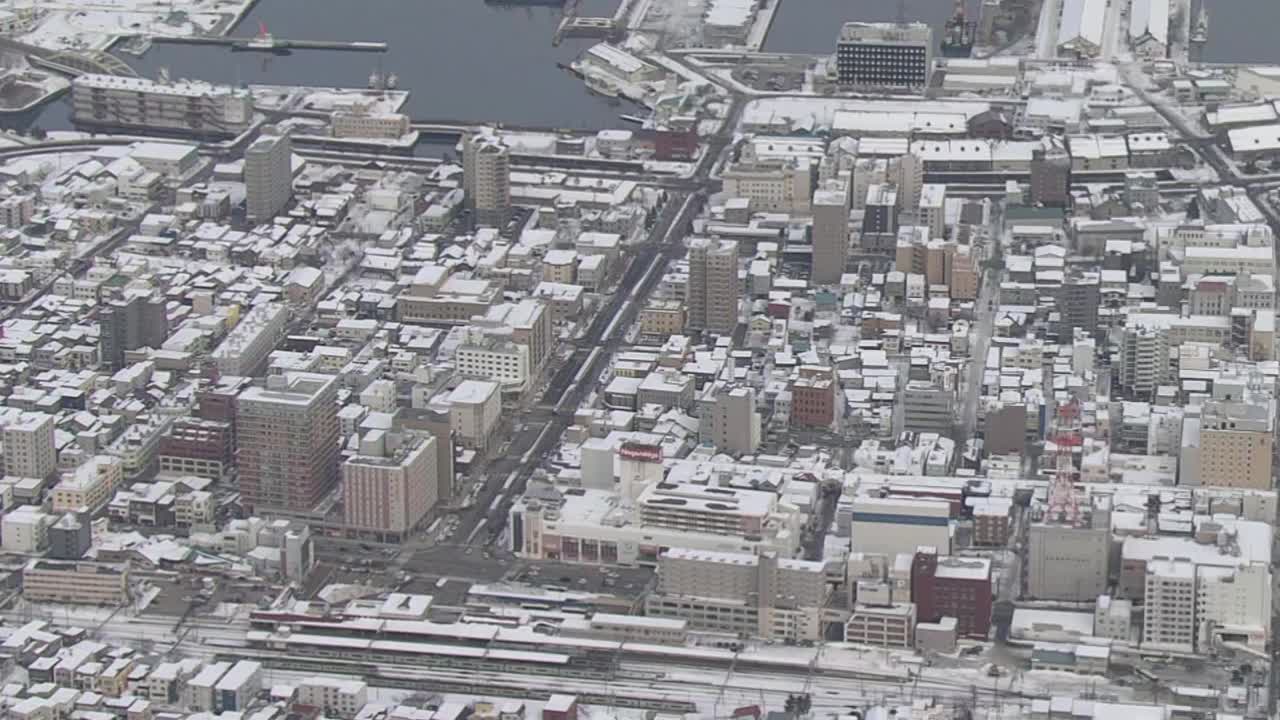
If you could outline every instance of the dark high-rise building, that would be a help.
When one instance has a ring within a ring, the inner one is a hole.
[[[47,532],[48,544],[48,556],[53,559],[62,560],[77,560],[82,559],[92,542],[90,525],[87,517],[82,517],[72,513],[66,513],[59,520],[49,527]]]
[[[1067,153],[1059,149],[1038,149],[1033,152],[1030,168],[1031,204],[1053,207],[1066,207],[1070,198],[1071,159]]]
[[[158,450],[158,454],[161,471],[183,475],[192,475],[220,481],[231,472],[234,466],[234,440],[231,422],[193,418],[179,418],[173,422],[169,430],[161,439]]]
[[[837,43],[836,62],[839,84],[852,87],[921,90],[927,86],[931,75],[933,46],[932,30],[928,25],[920,23],[907,24],[849,22],[843,25]]]
[[[246,190],[247,218],[254,222],[269,222],[286,207],[292,195],[292,148],[289,134],[268,126],[258,139],[247,147],[244,157],[244,175]]]
[[[1074,328],[1080,328],[1092,336],[1099,333],[1098,318],[1099,306],[1101,299],[1100,277],[1097,273],[1087,272],[1070,275],[1058,289],[1057,308],[1059,319],[1057,328],[1058,342],[1066,344],[1071,344]]]
[[[862,229],[863,235],[876,234],[884,234],[896,236],[898,226],[897,219],[897,191],[894,186],[885,184],[874,184],[869,187],[866,198]]]
[[[739,323],[739,305],[742,293],[742,286],[738,271],[739,244],[735,241],[703,238],[692,238],[689,243],[689,277],[686,288],[687,319],[688,327],[720,334],[732,334]]]
[[[242,392],[237,401],[237,458],[242,504],[247,510],[276,509],[305,512],[311,510],[336,486],[339,476],[339,426],[337,416],[337,381],[333,376],[298,372],[269,377],[267,387],[253,386]]]
[[[992,614],[992,584],[990,560],[985,558],[953,557],[949,556],[939,558],[935,548],[920,548],[914,556],[911,573],[911,596],[916,605],[918,622],[935,623],[943,617],[953,617],[957,620],[956,630],[959,636],[985,639],[990,629]]]
[[[158,348],[168,336],[169,328],[164,299],[138,294],[119,300],[108,301],[99,313],[100,337],[100,356],[103,364],[113,370],[125,366],[125,352],[145,347]]]

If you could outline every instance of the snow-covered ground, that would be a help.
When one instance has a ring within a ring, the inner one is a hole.
[[[249,89],[257,108],[267,111],[298,110],[325,112],[349,108],[355,105],[363,105],[372,113],[393,113],[401,111],[408,99],[409,92],[401,90],[378,91],[354,88],[329,88],[295,87],[275,85],[250,85]]]
[[[171,36],[188,36],[199,33],[210,33],[247,7],[248,1],[214,0],[197,8],[149,0],[97,0],[91,7],[81,3],[55,0],[40,4],[46,13],[31,30],[17,38],[25,43],[56,50],[104,50],[120,37],[136,35]],[[189,11],[181,15],[173,11]]]

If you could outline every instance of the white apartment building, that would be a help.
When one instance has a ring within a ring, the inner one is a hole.
[[[215,688],[220,680],[233,665],[229,662],[221,661],[207,665],[188,681],[183,689],[183,706],[189,710],[209,712],[213,711],[215,706]]]
[[[1158,559],[1147,562],[1145,590],[1144,621],[1142,643],[1144,648],[1159,649],[1181,652],[1194,652],[1197,629],[1196,608],[1197,604],[1195,564],[1187,560]]]
[[[330,677],[312,677],[303,679],[297,686],[297,703],[321,709],[326,716],[342,718],[346,720],[354,718],[368,701],[368,685],[363,681],[339,679]]]
[[[272,302],[256,305],[243,316],[211,354],[220,373],[224,375],[243,376],[251,374],[267,357],[274,348],[285,330],[289,316],[288,307],[283,303]]]
[[[47,544],[48,527],[56,521],[55,517],[45,513],[35,506],[29,505],[20,505],[7,512],[0,520],[0,545],[6,552],[21,553],[37,553],[43,551]]]
[[[1197,645],[1203,652],[1223,641],[1239,642],[1253,647],[1264,648],[1269,642],[1272,612],[1273,576],[1268,566],[1258,563],[1232,568],[1224,567],[1200,566],[1196,567],[1196,599]]]
[[[883,605],[856,604],[845,626],[845,642],[877,647],[902,648],[914,648],[916,623],[916,605],[907,601]]]
[[[1093,633],[1095,637],[1114,640],[1121,642],[1130,642],[1132,629],[1132,614],[1133,606],[1131,601],[1106,595],[1100,595],[1097,600],[1095,608]]]
[[[454,360],[459,374],[464,377],[480,379],[490,379],[498,381],[505,392],[520,392],[524,390],[530,378],[530,355],[528,346],[520,344],[494,336],[489,336],[480,331],[469,332],[467,342],[455,349]]]
[[[1169,332],[1166,328],[1143,325],[1133,325],[1125,328],[1121,345],[1121,358],[1119,380],[1121,387],[1133,395],[1150,395],[1159,386],[1168,382],[1170,374],[1169,357]]]
[[[939,184],[929,183],[921,186],[918,223],[929,228],[929,239],[947,239],[946,224],[945,204],[946,198],[946,184]]]
[[[710,443],[722,452],[741,454],[753,453],[761,442],[761,415],[756,409],[756,398],[754,389],[747,386],[730,386],[717,385],[708,388],[705,396],[700,399],[699,430],[701,440]]]
[[[5,422],[0,438],[3,443],[4,472],[5,476],[43,479],[55,471],[57,460],[54,434],[55,424],[53,415],[39,412],[24,412]]]
[[[79,122],[122,127],[137,127],[183,131],[197,134],[236,135],[249,128],[253,120],[253,101],[249,91],[197,81],[156,81],[142,78],[95,74],[88,74],[75,78],[72,84],[72,102],[74,118]]]
[[[105,505],[124,480],[123,464],[119,458],[107,455],[97,455],[75,468],[69,477],[64,477],[53,489],[52,509],[57,514],[78,511],[85,507],[93,514]]]
[[[500,419],[501,413],[500,386],[494,382],[474,380],[465,380],[447,395],[451,427],[458,435],[459,441],[465,446],[484,450],[492,439],[493,431]]]

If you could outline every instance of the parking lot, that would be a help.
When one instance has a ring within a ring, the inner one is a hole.
[[[508,574],[507,579],[557,590],[568,590],[615,595],[627,598],[640,598],[649,588],[654,578],[654,571],[649,568],[629,568],[589,566],[550,562],[519,561]]]

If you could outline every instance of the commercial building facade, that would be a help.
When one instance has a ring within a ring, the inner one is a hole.
[[[437,441],[430,436],[391,434],[373,429],[361,439],[359,454],[351,457],[342,465],[344,520],[351,527],[372,529],[394,535],[401,535],[415,529],[437,502]]]
[[[687,620],[691,629],[754,636],[772,640],[815,641],[821,637],[821,608],[825,606],[828,592],[824,563],[779,558],[773,554],[718,553],[675,548],[667,551],[659,558],[657,591],[646,598],[646,615]]]
[[[22,576],[24,597],[30,602],[51,602],[56,603],[121,605],[129,602],[129,572],[127,567],[94,562],[63,562],[36,559],[31,561],[24,567]]]
[[[915,23],[905,26],[888,23],[849,22],[842,27],[837,43],[836,62],[839,83],[844,86],[895,89],[912,89],[921,90],[927,86],[931,76],[933,47],[932,30],[927,24]]]

